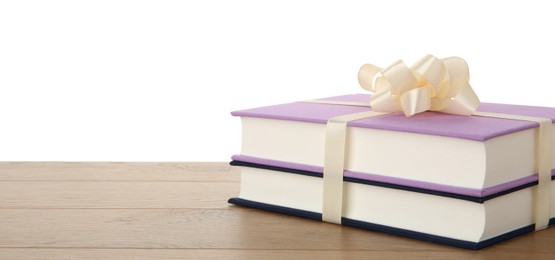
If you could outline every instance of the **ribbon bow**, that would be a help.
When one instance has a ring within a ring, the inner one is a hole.
[[[472,115],[478,107],[480,101],[468,82],[469,76],[468,64],[460,57],[450,57],[441,60],[431,55],[427,55],[421,59],[409,68],[400,60],[384,69],[367,63],[359,69],[358,79],[361,87],[374,93],[371,98],[370,103],[372,110],[380,112],[394,112],[401,111],[408,117],[428,110],[459,115]]]

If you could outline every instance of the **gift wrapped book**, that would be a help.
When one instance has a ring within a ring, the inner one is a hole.
[[[234,204],[393,234],[470,249],[480,249],[529,232],[542,229],[555,222],[555,189],[553,182],[555,156],[552,151],[555,144],[552,122],[555,118],[555,108],[480,103],[468,83],[468,68],[461,58],[438,59],[432,56],[427,56],[409,69],[400,61],[384,69],[365,64],[359,73],[359,81],[364,88],[374,91],[374,95],[356,94],[235,111],[232,115],[242,117],[242,152],[232,157],[231,164],[241,168],[241,193],[228,201]]]

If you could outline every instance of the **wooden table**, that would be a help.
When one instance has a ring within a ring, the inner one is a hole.
[[[375,258],[382,259],[414,258],[487,259],[555,259],[555,228],[517,238],[481,251],[470,251],[399,237],[229,205],[227,199],[238,194],[240,175],[225,163],[76,163],[0,162],[0,259],[180,259],[187,258],[246,259],[252,258],[299,259]]]

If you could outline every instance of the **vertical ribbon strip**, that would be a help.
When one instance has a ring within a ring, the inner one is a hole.
[[[549,224],[551,208],[551,176],[553,148],[552,120],[547,118],[543,118],[505,114],[482,112],[476,112],[472,115],[484,117],[490,117],[506,119],[536,122],[539,124],[536,136],[536,170],[538,173],[538,185],[536,191],[536,196],[534,206],[534,216],[535,230],[537,231],[546,228]]]
[[[345,155],[347,132],[347,123],[351,121],[386,114],[386,113],[371,111],[362,112],[335,117],[328,120],[326,128],[325,155],[324,163],[323,188],[322,221],[341,224],[342,213],[343,189],[343,178]]]

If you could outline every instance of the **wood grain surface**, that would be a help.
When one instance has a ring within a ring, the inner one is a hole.
[[[327,259],[470,259],[555,259],[555,228],[523,236],[480,251],[469,251],[390,235],[229,205],[227,199],[238,194],[240,175],[225,163],[118,163],[2,162],[0,166],[0,259],[233,259],[304,259],[308,258]]]

